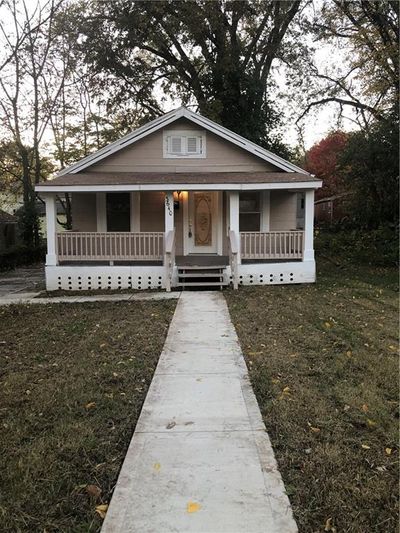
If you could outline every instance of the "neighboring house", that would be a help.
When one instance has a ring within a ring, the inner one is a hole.
[[[181,107],[153,121],[60,172],[54,180],[39,184],[36,189],[46,201],[48,250],[46,262],[47,289],[166,288],[204,284],[232,284],[236,289],[239,284],[315,282],[315,266],[313,244],[314,192],[322,183],[307,172],[204,117]],[[55,195],[71,193],[73,231],[58,233],[56,229]],[[299,194],[303,200],[303,226],[299,228]]]
[[[37,199],[35,204],[36,212],[38,216],[39,224],[39,230],[41,235],[45,236],[47,232],[46,215],[46,209],[45,204],[41,199]],[[62,204],[59,199],[56,199],[57,225],[57,231],[63,232],[65,229],[63,225],[66,221],[66,217],[63,205]],[[15,215],[18,216],[23,210],[23,205],[21,200],[21,204],[15,211]]]
[[[0,209],[0,252],[4,251],[14,246],[17,242],[17,218],[14,216]]]
[[[23,198],[22,194],[14,194],[0,193],[0,209],[4,209],[7,213],[12,213],[17,217],[23,210]],[[39,221],[39,230],[41,235],[46,235],[47,230],[46,225],[46,215],[44,202],[37,198],[36,203],[36,209]],[[63,231],[66,218],[65,212],[61,202],[57,198],[57,220],[58,222],[57,227],[58,231]]]
[[[350,193],[342,193],[320,199],[315,201],[315,221],[317,225],[322,224],[331,224],[336,221],[342,220],[348,213],[348,209],[346,207],[346,200]]]

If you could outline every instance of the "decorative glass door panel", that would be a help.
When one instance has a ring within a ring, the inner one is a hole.
[[[218,211],[219,207],[218,197],[218,192],[214,191],[189,191],[188,195],[187,210],[184,220],[184,228],[185,238],[184,248],[185,254],[214,254],[218,253],[218,241],[222,238],[220,234],[223,226],[219,227],[219,219],[220,215]]]
[[[212,246],[212,222],[213,224],[212,215],[212,193],[206,193],[194,192],[194,232],[195,246]]]

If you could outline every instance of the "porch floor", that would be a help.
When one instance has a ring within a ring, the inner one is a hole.
[[[205,255],[176,256],[176,265],[180,267],[181,266],[221,266],[229,264],[229,260],[228,256],[209,255]]]

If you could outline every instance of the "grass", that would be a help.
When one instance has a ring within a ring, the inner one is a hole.
[[[13,306],[0,309],[0,425],[0,530],[14,532],[98,532],[102,521],[95,507],[109,502],[118,474],[158,360],[175,306],[174,301],[136,302],[116,303],[64,304]]]
[[[226,293],[227,302],[245,355],[251,379],[275,452],[300,532],[309,533],[328,531],[342,533],[392,533],[398,530],[398,321],[397,270],[351,265],[339,268],[329,261],[320,261],[317,285],[245,287]]]

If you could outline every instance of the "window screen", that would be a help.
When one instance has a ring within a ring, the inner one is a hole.
[[[239,231],[247,232],[260,231],[260,192],[241,192],[239,198]]]
[[[107,227],[107,231],[130,231],[130,193],[108,193],[106,197]]]

